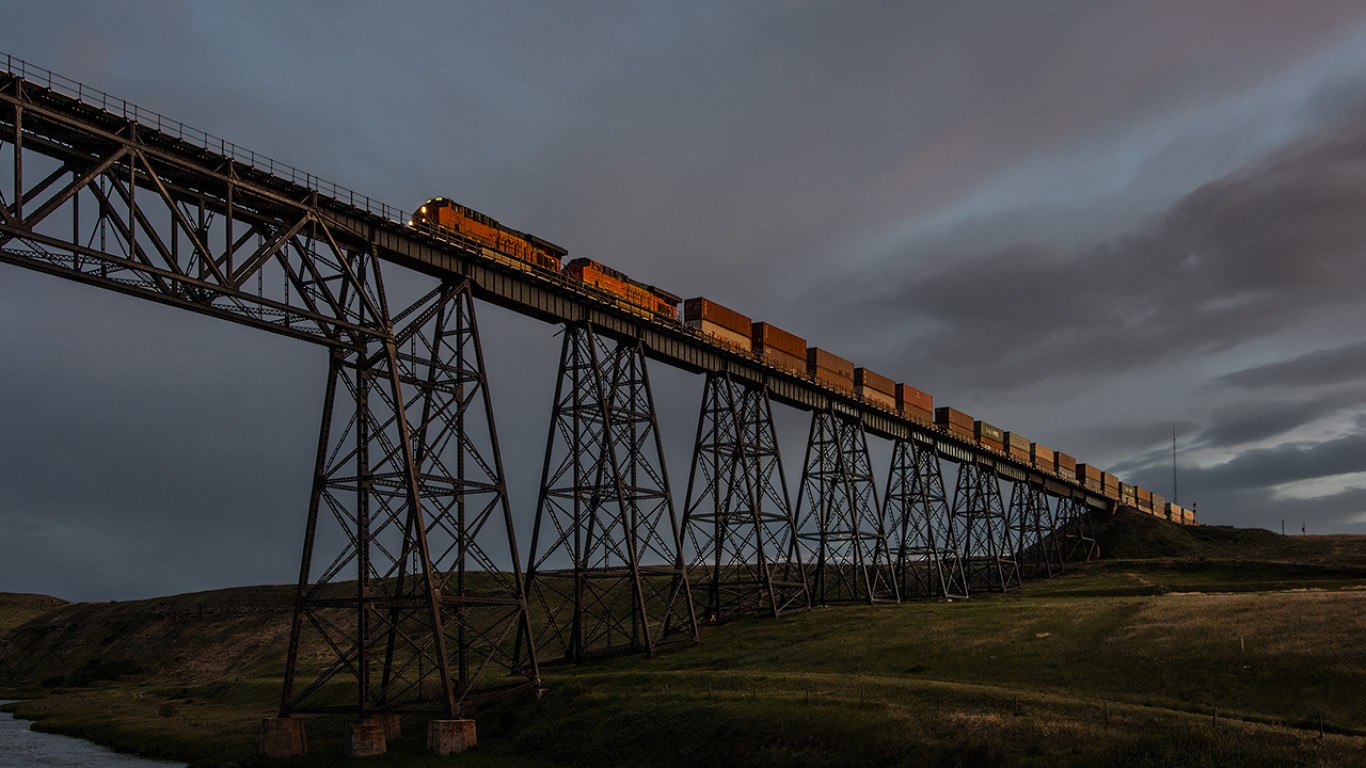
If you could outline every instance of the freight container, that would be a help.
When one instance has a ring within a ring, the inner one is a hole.
[[[819,383],[834,389],[851,394],[854,390],[853,380],[854,368],[852,363],[822,349],[811,347],[807,349],[807,372]]]
[[[1152,513],[1160,517],[1165,517],[1166,502],[1165,498],[1155,493],[1151,493],[1151,498],[1150,502]]]
[[[952,433],[970,439],[974,437],[974,419],[969,415],[947,406],[942,406],[935,409],[934,414],[934,420],[935,424]]]
[[[705,298],[698,297],[689,299],[684,302],[684,321],[686,325],[721,342],[725,346],[746,352],[752,352],[751,322],[749,318]]]
[[[1003,430],[981,420],[975,420],[974,425],[974,436],[978,443],[1002,452],[1005,450]]]
[[[898,410],[905,416],[914,420],[920,420],[928,423],[933,421],[933,399],[931,395],[908,385],[899,383],[895,389]]]
[[[1115,476],[1107,472],[1102,472],[1101,482],[1102,486],[1101,491],[1103,495],[1112,500],[1118,501],[1120,497],[1119,479]]]
[[[1164,508],[1166,518],[1170,521],[1178,523],[1181,521],[1182,508],[1178,505],[1174,503],[1167,503]]]
[[[1062,452],[1055,452],[1055,471],[1059,476],[1069,480],[1075,481],[1078,479],[1077,470],[1077,464],[1075,458]]]
[[[1102,478],[1102,473],[1099,468],[1089,465],[1080,463],[1075,465],[1076,473],[1076,479],[1088,490],[1099,493],[1103,491]]]
[[[723,346],[748,353],[752,351],[752,342],[748,334],[742,334],[707,320],[686,320],[685,325],[698,331]]]
[[[854,390],[856,397],[890,411],[896,411],[895,397],[879,390],[873,389],[866,386],[856,385]]]
[[[1121,503],[1133,507],[1137,508],[1137,497],[1135,493],[1135,487],[1127,483],[1120,482],[1119,485],[1119,498]]]
[[[1055,452],[1051,449],[1036,443],[1031,443],[1030,452],[1030,460],[1034,467],[1052,472],[1056,472],[1055,461]]]
[[[1005,432],[1004,436],[1005,452],[1013,458],[1023,462],[1030,462],[1030,441],[1026,438],[1014,432]]]
[[[877,391],[890,397],[895,405],[896,384],[893,380],[865,368],[856,368],[854,372],[854,381],[856,386]]]
[[[801,360],[800,367],[805,368],[806,348],[806,340],[802,338],[764,322],[754,322],[751,326],[751,338],[756,352],[761,354],[770,350],[785,354]]]
[[[703,297],[697,297],[684,300],[684,322],[701,321],[706,321],[751,339],[752,329],[752,322],[750,318],[726,307]]]

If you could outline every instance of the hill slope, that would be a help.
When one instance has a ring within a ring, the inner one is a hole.
[[[549,693],[541,702],[508,702],[478,713],[481,744],[461,765],[813,765],[1024,766],[1121,765],[1350,766],[1366,748],[1366,645],[1366,576],[1360,541],[1289,540],[1263,532],[1178,527],[1119,516],[1101,531],[1102,541],[1131,558],[1071,566],[1062,578],[1030,582],[1019,592],[947,603],[831,607],[705,628],[701,645],[671,648],[654,659],[627,658],[575,667],[545,665]],[[0,650],[0,684],[33,686],[46,697],[21,704],[21,714],[42,719],[38,726],[83,735],[135,751],[190,759],[215,768],[228,759],[252,766],[259,719],[274,713],[289,616],[291,587],[262,587],[122,603],[64,606],[9,632],[9,650]],[[345,721],[318,719],[309,725],[314,754],[291,765],[335,765]],[[391,755],[363,765],[446,765],[420,757],[423,723],[414,718]],[[1173,547],[1196,553],[1177,559]]]

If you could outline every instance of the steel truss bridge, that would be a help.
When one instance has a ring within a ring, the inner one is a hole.
[[[1072,482],[928,425],[919,423],[713,343],[683,325],[642,317],[557,274],[522,271],[480,256],[474,245],[410,227],[402,212],[18,60],[0,56],[0,261],[315,343],[326,348],[330,360],[280,714],[343,712],[362,718],[409,711],[460,719],[485,699],[541,689],[540,662],[653,651],[663,642],[696,640],[699,625],[832,603],[963,597],[975,591],[1014,589],[1024,577],[1056,574],[1067,561],[1092,555],[1089,510],[1109,509],[1112,502]],[[479,299],[565,328],[533,536],[525,554],[515,538],[476,316]],[[648,376],[647,360],[705,375],[694,453],[681,508],[674,503]],[[796,495],[792,497],[774,429],[774,403],[810,412],[811,426]],[[395,268],[418,271],[436,286],[411,306],[389,306],[381,272]],[[876,484],[867,446],[870,436],[893,442],[886,485]]]

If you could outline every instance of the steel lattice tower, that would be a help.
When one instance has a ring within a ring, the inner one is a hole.
[[[767,389],[735,383],[727,373],[710,373],[705,384],[684,515],[684,528],[690,549],[689,582],[704,622],[719,623],[743,614],[763,612],[775,617],[788,610],[810,607],[810,597],[796,537],[796,526],[788,494]]]
[[[404,324],[392,341],[353,353],[337,348],[332,353],[281,710],[283,716],[294,712],[357,711],[363,717],[376,712],[436,711],[460,717],[472,701],[540,686],[535,653],[514,659],[514,645],[527,613],[516,546],[469,284],[440,286],[394,319]],[[334,681],[352,676],[360,693],[354,708],[333,698]],[[338,543],[341,551],[313,577],[319,543]],[[322,669],[313,669],[305,660],[319,646],[336,652]]]
[[[1011,497],[1011,519],[1016,523],[1017,559],[1023,577],[1051,577],[1062,572],[1063,556],[1054,514],[1048,500],[1048,495],[1040,484],[1021,481],[1014,484]]]
[[[878,502],[865,433],[860,422],[838,417],[831,406],[813,413],[801,485],[798,511],[799,539],[805,549],[802,554],[814,603],[899,601],[885,522]]]
[[[917,596],[947,599],[968,597],[968,588],[960,553],[960,548],[944,487],[940,461],[932,446],[922,444],[911,439],[901,439],[894,442],[883,516],[891,532],[899,592],[902,597]]]
[[[972,461],[960,463],[952,508],[955,524],[962,533],[963,556],[969,589],[1006,591],[1019,586],[1020,578],[1011,520],[1003,503],[998,478],[994,469]]]
[[[668,482],[643,351],[638,345],[620,345],[611,351],[587,323],[566,326],[527,578],[527,590],[542,626],[536,633],[538,648],[552,647],[565,659],[576,663],[590,656],[654,651],[658,643],[670,635],[696,640],[696,625]]]
[[[1097,547],[1092,516],[1086,505],[1081,499],[1070,498],[1060,499],[1057,517],[1058,528],[1061,533],[1061,547],[1063,558],[1067,561],[1090,561],[1097,553]]]

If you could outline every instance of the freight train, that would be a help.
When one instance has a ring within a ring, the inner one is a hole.
[[[1114,502],[1178,524],[1196,525],[1194,511],[1181,508],[1146,489],[1122,483],[1116,476],[949,407],[935,408],[929,394],[854,364],[768,323],[753,321],[747,316],[702,297],[688,299],[679,318],[680,297],[590,259],[580,257],[562,265],[568,250],[535,236],[505,226],[493,219],[447,198],[436,197],[421,205],[409,224],[445,239],[452,239],[494,261],[524,271],[552,274],[597,294],[625,310],[660,322],[681,323],[710,343],[806,378],[817,384],[929,428],[933,428],[1081,486]]]

